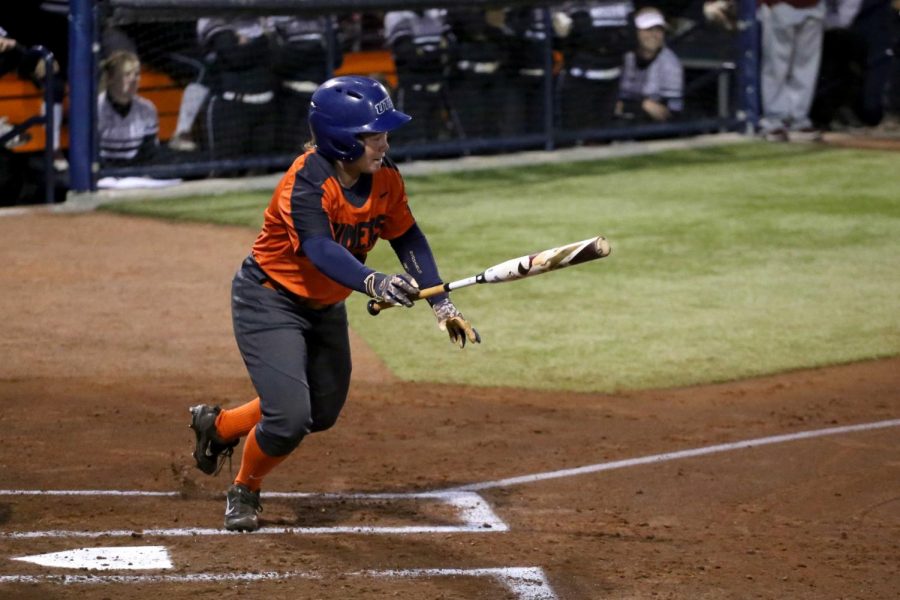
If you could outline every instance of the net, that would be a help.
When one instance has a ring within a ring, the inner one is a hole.
[[[397,107],[415,118],[391,137],[394,159],[439,157],[604,142],[612,139],[658,137],[724,129],[734,122],[735,35],[709,26],[697,7],[659,3],[665,27],[658,30],[663,46],[649,62],[641,53],[642,34],[634,25],[635,6],[630,0],[549,4],[526,1],[499,3],[472,1],[425,5],[419,2],[220,1],[116,0],[105,4],[100,16],[101,61],[107,61],[115,52],[130,52],[140,60],[139,101],[154,107],[158,120],[155,145],[148,146],[153,129],[136,116],[129,122],[131,145],[139,149],[133,158],[112,157],[101,130],[98,145],[99,173],[198,176],[279,171],[288,165],[309,139],[306,114],[310,96],[319,84],[334,75],[357,74],[373,77],[387,84]],[[99,103],[113,96],[109,86],[122,79],[102,62],[98,74]]]

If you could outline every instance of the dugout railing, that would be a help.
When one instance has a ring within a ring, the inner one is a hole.
[[[548,32],[552,29],[550,11],[556,4],[533,0],[456,0],[450,1],[388,0],[71,0],[70,51],[69,180],[73,192],[96,191],[99,178],[132,176],[198,178],[212,176],[281,171],[293,160],[295,154],[267,153],[215,161],[201,151],[188,154],[169,153],[152,164],[105,167],[99,162],[96,123],[98,84],[98,65],[104,33],[111,28],[165,31],[203,17],[292,15],[302,17],[328,16],[335,29],[329,37],[329,62],[335,54],[340,24],[359,15],[379,15],[388,10],[411,10],[429,8],[525,7],[542,10]],[[692,2],[692,14],[686,4],[663,0],[654,6],[681,12],[668,15],[679,25],[669,33],[668,45],[684,55],[688,109],[685,117],[673,122],[562,130],[559,126],[559,104],[557,81],[561,59],[550,35],[544,45],[545,74],[541,80],[542,116],[525,131],[512,135],[486,137],[448,134],[444,131],[430,139],[392,144],[391,155],[398,161],[520,151],[534,149],[547,150],[574,145],[691,135],[723,131],[748,130],[755,125],[759,109],[756,97],[757,31],[754,0],[741,0],[738,30],[725,36],[721,31],[703,43],[702,29],[711,27],[702,20],[702,2]],[[379,45],[378,32],[369,31],[369,44],[358,52],[380,62],[376,73],[362,71],[358,74],[377,76],[388,83],[396,79],[383,42]],[[484,110],[502,111],[504,107],[490,106]],[[338,72],[349,72],[345,64]]]
[[[28,150],[29,142],[35,141],[33,146],[41,149],[41,161],[42,183],[45,203],[55,203],[55,192],[57,177],[54,165],[54,145],[52,137],[55,130],[54,97],[54,88],[56,81],[54,65],[55,58],[50,50],[42,46],[35,46],[30,49],[39,56],[44,65],[44,75],[41,82],[42,90],[38,90],[41,96],[40,103],[21,102],[21,98],[9,99],[0,98],[0,102],[11,100],[28,110],[36,110],[34,114],[24,115],[20,122],[14,122],[11,127],[0,135],[0,148],[15,150],[20,146],[22,151]],[[38,128],[42,129],[43,144],[34,140],[31,131]],[[16,83],[23,87],[31,87],[31,83],[17,80]],[[12,168],[18,168],[22,165],[16,164]]]

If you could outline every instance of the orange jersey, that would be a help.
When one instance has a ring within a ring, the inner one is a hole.
[[[410,210],[403,180],[394,163],[385,157],[382,168],[372,174],[363,174],[352,188],[343,188],[339,182],[333,165],[313,149],[297,158],[281,179],[264,214],[264,225],[251,250],[254,258],[270,278],[296,295],[325,304],[331,304],[345,299],[352,291],[323,274],[302,252],[301,243],[316,235],[328,235],[362,262],[379,238],[391,240],[405,233],[415,222]]]

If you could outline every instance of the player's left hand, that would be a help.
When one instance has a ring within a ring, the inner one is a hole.
[[[432,307],[438,322],[439,330],[447,332],[452,342],[461,348],[465,347],[467,340],[472,343],[481,343],[480,335],[474,327],[464,318],[462,314],[455,306],[449,298],[439,302]]]

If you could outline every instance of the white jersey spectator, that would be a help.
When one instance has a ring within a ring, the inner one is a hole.
[[[683,110],[684,77],[682,64],[676,54],[665,45],[666,20],[656,8],[643,8],[635,16],[638,43],[636,49],[625,53],[616,112],[620,117],[660,122],[667,121]]]
[[[813,127],[809,114],[814,96],[821,61],[826,5],[824,0],[758,0],[759,5],[757,15],[761,26],[760,49],[760,84],[762,116],[760,123],[761,133],[766,140],[779,142],[794,140],[809,141],[818,139],[822,133]]]
[[[140,77],[140,62],[137,56],[127,51],[115,51],[103,64],[103,79],[105,88],[98,98],[98,126],[100,159],[106,166],[119,166],[147,161],[155,157],[158,149],[159,120],[157,110],[153,103],[137,94]]]

